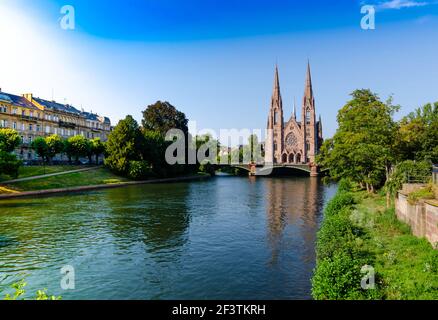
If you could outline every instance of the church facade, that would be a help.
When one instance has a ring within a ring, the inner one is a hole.
[[[279,75],[277,65],[275,69],[274,84],[267,124],[268,134],[265,144],[265,163],[282,164],[308,164],[316,169],[315,158],[323,141],[322,134],[322,126],[321,117],[316,121],[315,99],[314,99],[311,76],[310,65],[308,62],[305,84],[304,96],[302,101],[300,119],[297,118],[296,109],[294,104],[293,113],[285,123],[284,118],[283,105],[280,90],[280,86]]]

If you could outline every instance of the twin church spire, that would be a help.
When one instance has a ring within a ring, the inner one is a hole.
[[[310,63],[308,60],[306,75],[304,92],[302,114],[306,113],[305,109],[309,106],[314,109],[314,99],[311,72]],[[272,97],[271,102],[271,109],[275,109],[282,112],[282,101],[280,87],[279,74],[278,67],[276,64],[275,69],[274,80]],[[293,117],[296,121],[297,115],[295,98],[294,96],[293,109]]]
[[[271,129],[272,137],[266,140],[265,147],[265,162],[280,163],[284,164],[286,163],[303,164],[314,163],[316,155],[322,142],[322,126],[321,119],[317,120],[315,114],[315,103],[312,82],[310,63],[308,61],[307,66],[303,97],[301,109],[300,122],[297,118],[296,104],[294,99],[292,116],[289,121],[284,122],[282,100],[280,89],[279,73],[277,64],[275,67],[274,82],[270,108],[269,112],[267,130]]]

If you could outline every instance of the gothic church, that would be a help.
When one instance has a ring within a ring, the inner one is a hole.
[[[322,127],[321,116],[316,122],[315,98],[314,100],[311,76],[310,65],[308,62],[305,84],[304,95],[302,102],[300,122],[297,118],[295,104],[293,110],[293,114],[287,122],[284,122],[283,113],[283,107],[280,88],[278,69],[276,65],[275,71],[274,84],[267,124],[268,134],[265,145],[265,163],[282,164],[308,164],[315,167],[315,157],[323,141],[322,134]]]

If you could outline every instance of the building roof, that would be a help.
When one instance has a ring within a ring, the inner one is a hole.
[[[33,97],[32,99],[49,110],[58,111],[69,113],[73,115],[85,117],[88,120],[95,121],[103,123],[110,125],[112,123],[108,117],[100,116],[96,114],[88,112],[81,111],[74,107],[68,104],[62,104],[55,101],[51,101],[39,98],[40,97]],[[28,100],[25,97],[7,93],[0,91],[0,102],[6,102],[18,106],[36,110],[40,110],[33,104]]]
[[[0,91],[0,102],[5,102],[10,103],[16,106],[24,107],[36,110],[40,110],[39,109],[26,99],[24,97],[11,94],[3,92]]]
[[[67,104],[61,104],[54,101],[50,101],[39,98],[32,98],[38,103],[48,109],[51,110],[61,111],[69,113],[76,115],[80,115],[81,113],[82,112],[72,106]]]

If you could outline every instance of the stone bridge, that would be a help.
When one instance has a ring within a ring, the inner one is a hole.
[[[292,170],[307,173],[311,176],[318,176],[320,172],[319,167],[315,165],[311,164],[295,164],[289,163],[291,164],[273,164],[269,165],[257,164],[217,164],[216,167],[218,169],[222,167],[228,167],[237,168],[243,170],[248,171],[249,175],[254,176],[267,176],[280,170]]]

